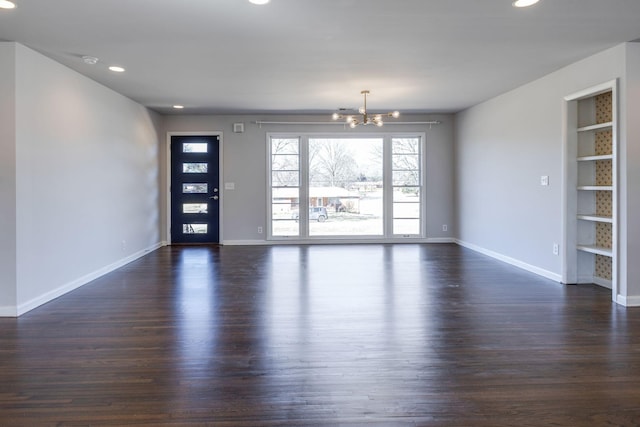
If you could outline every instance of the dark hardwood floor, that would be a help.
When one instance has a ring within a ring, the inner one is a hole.
[[[555,426],[640,426],[640,310],[613,305],[608,290],[594,286],[564,286],[453,245],[377,245],[241,247],[166,247],[16,319],[0,319],[0,426]]]

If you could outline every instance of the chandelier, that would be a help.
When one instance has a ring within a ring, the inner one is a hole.
[[[371,92],[368,90],[364,90],[360,92],[364,98],[364,103],[362,107],[360,107],[358,111],[360,116],[352,114],[346,115],[339,113],[335,113],[331,116],[333,120],[337,120],[344,119],[346,123],[352,128],[354,128],[359,125],[365,125],[372,124],[379,127],[383,125],[383,117],[389,117],[398,118],[400,114],[398,111],[395,111],[387,113],[368,113],[367,108],[367,95]]]

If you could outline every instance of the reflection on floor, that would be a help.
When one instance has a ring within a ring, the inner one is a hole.
[[[640,419],[640,311],[613,306],[608,291],[595,286],[563,286],[454,245],[371,245],[351,245],[220,247],[166,247],[17,319],[0,319],[0,426],[82,425],[139,426],[457,426],[638,425]]]

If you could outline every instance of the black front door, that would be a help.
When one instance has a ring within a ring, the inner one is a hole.
[[[220,207],[219,174],[219,136],[171,136],[171,242],[184,244],[195,243],[219,243],[219,215]]]

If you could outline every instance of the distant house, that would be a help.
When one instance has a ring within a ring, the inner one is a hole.
[[[357,191],[361,193],[366,193],[375,191],[378,189],[382,189],[383,185],[382,181],[357,181],[350,184],[349,187],[349,191]]]
[[[359,213],[360,209],[360,197],[359,193],[351,191],[338,187],[309,187],[309,207],[316,207],[324,206],[330,209],[340,210],[344,210],[355,213]],[[279,212],[286,212],[299,207],[299,188],[280,187],[272,189],[273,204],[273,208]]]

